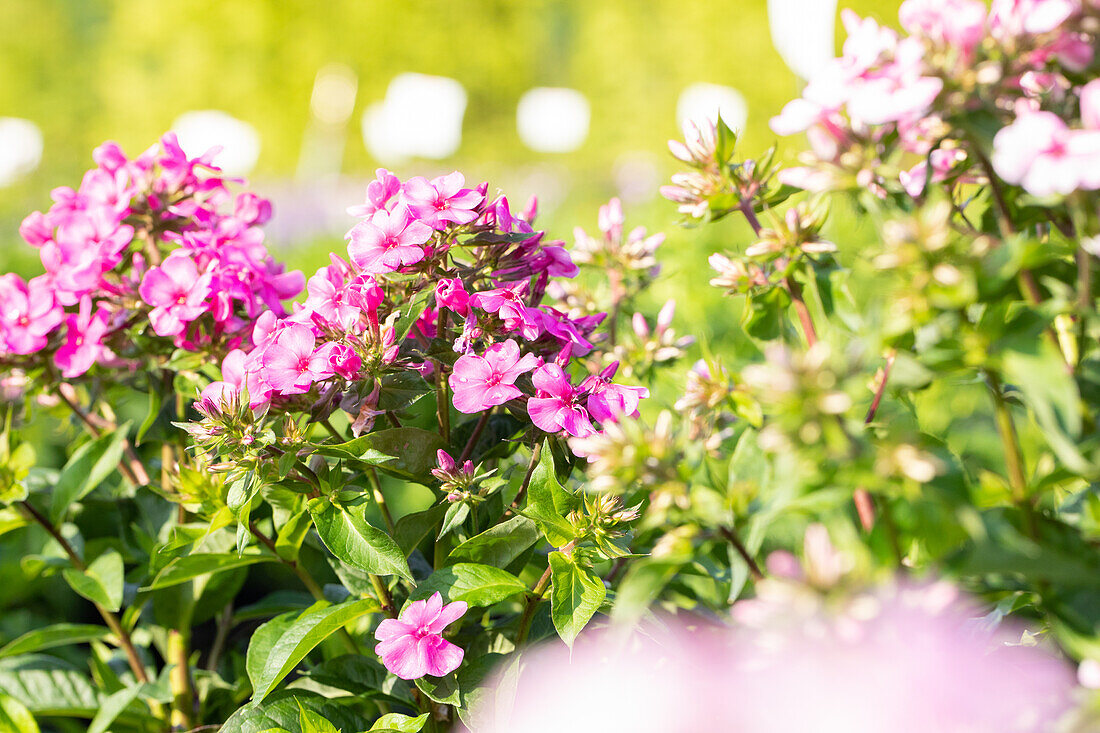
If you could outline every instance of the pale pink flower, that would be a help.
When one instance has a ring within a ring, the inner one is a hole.
[[[1080,188],[1096,188],[1100,183],[1096,167],[1100,160],[1100,130],[1070,130],[1062,119],[1050,112],[1038,111],[1019,115],[1013,123],[997,132],[995,136],[992,163],[997,174],[1007,182],[1019,185],[1034,196],[1066,195]]]
[[[899,21],[908,33],[922,35],[941,44],[953,46],[968,54],[980,43],[984,33],[987,12],[985,3],[975,0],[905,0],[899,10]]]
[[[49,334],[59,326],[64,318],[63,310],[56,302],[48,281],[40,276],[26,283],[17,275],[9,273],[0,278],[0,338],[10,353],[24,355],[34,353],[46,346]]]
[[[374,648],[388,671],[407,681],[428,675],[439,677],[448,675],[460,666],[464,655],[463,649],[442,638],[443,630],[467,612],[467,604],[461,600],[444,605],[440,593],[436,592],[426,600],[414,601],[407,606],[397,619],[384,619],[379,625],[374,636],[379,642]]]
[[[158,336],[172,336],[180,334],[185,330],[186,324],[196,319],[209,309],[205,301],[211,292],[211,276],[208,272],[200,277],[195,261],[185,254],[173,254],[164,261],[161,266],[150,269],[144,277],[139,290],[141,297],[153,308],[148,318]]]
[[[424,258],[425,251],[422,245],[430,239],[432,230],[430,226],[413,218],[407,207],[399,204],[390,212],[383,210],[376,211],[370,219],[359,223],[348,233],[349,243],[348,250],[352,261],[366,273],[375,274],[395,271],[406,265],[414,264]]]
[[[1100,130],[1100,79],[1094,79],[1082,87],[1080,93],[1080,115],[1082,124],[1086,129],[1095,130]]]
[[[390,200],[401,190],[401,181],[387,169],[379,168],[376,171],[376,180],[368,184],[366,191],[366,202],[362,205],[347,208],[348,215],[359,217],[370,216],[378,211],[385,209]]]
[[[478,216],[477,210],[484,199],[483,195],[472,189],[463,188],[465,180],[461,172],[455,171],[448,175],[435,178],[430,181],[418,176],[407,180],[402,189],[402,199],[417,218],[437,230],[445,229],[450,223],[462,225],[474,221]]]
[[[228,397],[235,397],[239,396],[246,383],[246,353],[240,349],[234,349],[227,354],[221,365],[222,380],[213,382],[205,387],[200,394],[200,400],[215,405],[221,405],[225,403]]]
[[[563,431],[575,437],[584,437],[596,432],[584,407],[578,403],[582,393],[573,386],[561,367],[555,363],[548,363],[536,370],[533,376],[534,385],[538,391],[537,396],[529,399],[527,403],[527,409],[533,423],[542,430],[549,433]]]
[[[488,346],[483,356],[471,355],[461,356],[456,362],[449,380],[453,395],[455,409],[466,414],[477,413],[521,396],[521,391],[513,385],[519,376],[535,368],[539,363],[538,358],[530,354],[521,356],[519,347],[513,339]]]

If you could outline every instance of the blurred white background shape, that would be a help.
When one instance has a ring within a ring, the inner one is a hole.
[[[0,117],[0,186],[7,186],[36,169],[41,161],[43,150],[43,136],[37,125],[29,120],[10,117]]]
[[[200,156],[212,147],[221,146],[221,150],[214,159],[214,164],[220,167],[229,176],[244,176],[251,172],[258,159],[261,146],[259,132],[251,125],[221,110],[198,110],[183,113],[176,119],[171,128],[176,134],[181,147],[190,158]]]
[[[409,158],[445,159],[456,153],[461,143],[463,119],[467,102],[467,94],[461,83],[451,78],[413,73],[403,73],[394,78],[388,87],[384,101],[369,106],[362,117],[362,132],[365,145],[374,157],[384,163],[398,163]]]
[[[743,129],[747,119],[748,111],[746,100],[740,92],[730,87],[707,83],[697,83],[689,86],[682,92],[678,100],[676,110],[678,126],[683,130],[688,123],[702,124],[707,121],[712,123],[717,121],[719,114],[726,124],[737,133]]]
[[[835,26],[838,0],[768,0],[767,4],[770,32],[774,46],[787,66],[804,81],[809,81],[817,71],[829,61],[835,58]]]
[[[517,131],[523,143],[533,151],[546,153],[567,153],[578,149],[587,138],[591,114],[589,102],[581,92],[570,88],[538,87],[526,92],[520,99],[517,109]]]

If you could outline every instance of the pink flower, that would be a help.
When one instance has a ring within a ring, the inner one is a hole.
[[[398,677],[408,680],[417,679],[426,675],[441,677],[450,673],[459,667],[465,654],[462,649],[442,638],[443,629],[467,613],[467,604],[461,600],[444,605],[440,593],[436,592],[429,599],[411,602],[397,619],[383,619],[374,635],[379,642],[374,649],[387,669]]]
[[[92,302],[90,297],[86,296],[80,302],[78,313],[70,315],[67,319],[66,343],[60,347],[55,355],[55,362],[60,369],[63,377],[72,378],[82,375],[103,356],[110,353],[102,344],[102,340],[108,329],[108,313],[100,307],[92,315]]]
[[[596,375],[592,375],[585,379],[580,388],[582,392],[588,392],[587,409],[592,418],[599,421],[616,421],[622,416],[637,416],[639,400],[649,396],[649,391],[643,387],[635,387],[613,384],[611,380],[620,364],[616,361]]]
[[[555,433],[563,430],[574,437],[584,437],[595,432],[586,409],[577,403],[581,393],[572,385],[560,366],[555,363],[548,363],[536,370],[533,376],[534,385],[538,391],[537,396],[529,399],[527,405],[528,412],[534,424],[542,430],[549,433]]]
[[[439,281],[436,286],[435,299],[438,307],[445,307],[464,317],[469,313],[469,304],[470,296],[466,291],[461,280],[454,278],[446,278]]]
[[[51,240],[53,236],[53,226],[47,216],[41,213],[36,211],[27,216],[20,225],[19,230],[20,234],[27,243],[33,246],[38,247]]]
[[[449,379],[455,408],[466,414],[473,414],[521,396],[521,391],[513,385],[520,375],[535,368],[539,362],[538,358],[530,354],[521,357],[519,347],[513,339],[488,346],[483,356],[465,355],[457,360]]]
[[[474,221],[478,216],[477,209],[485,198],[476,191],[463,187],[465,179],[460,172],[456,171],[448,175],[435,178],[429,183],[424,177],[415,177],[408,180],[402,190],[402,198],[416,217],[433,228],[438,230],[445,229],[449,222],[461,225]]]
[[[997,174],[1007,182],[1021,186],[1028,192],[1036,196],[1065,195],[1079,188],[1093,189],[1100,185],[1097,166],[1100,161],[1100,130],[1070,130],[1058,116],[1050,112],[1039,111],[1022,114],[1012,123],[995,134],[992,163]]]
[[[186,324],[196,319],[209,309],[205,300],[211,291],[211,276],[208,272],[200,277],[196,263],[189,256],[182,254],[173,254],[159,267],[152,268],[145,276],[138,291],[147,304],[154,306],[148,317],[158,336],[171,336],[180,334],[186,329]]]
[[[522,280],[508,286],[475,293],[469,299],[470,305],[498,315],[504,322],[505,331],[520,330],[524,338],[530,340],[536,339],[542,331],[542,320],[538,313],[527,306],[525,301],[528,288],[528,280]]]
[[[49,334],[62,322],[64,315],[62,308],[56,302],[48,281],[40,276],[26,283],[16,274],[7,274],[0,278],[0,338],[11,353],[23,355],[34,353],[46,346]]]
[[[1100,79],[1094,79],[1083,86],[1080,92],[1080,115],[1082,124],[1086,129],[1095,130],[1100,130]]]
[[[899,20],[908,33],[922,35],[939,43],[954,46],[968,53],[979,44],[983,36],[987,11],[984,3],[977,0],[905,0],[899,10]]]
[[[307,282],[308,297],[305,306],[323,318],[327,323],[344,331],[356,331],[361,312],[358,303],[358,297],[346,284],[343,276],[334,264],[319,269]]]
[[[401,190],[401,182],[396,176],[386,169],[379,167],[376,171],[376,180],[368,184],[366,191],[366,201],[364,205],[349,207],[347,211],[349,215],[359,217],[370,216],[380,210],[384,210],[389,200]]]
[[[352,381],[357,377],[362,366],[362,358],[348,345],[329,342],[318,348],[311,359],[311,366],[316,364],[318,372],[331,372]],[[323,361],[326,366],[319,366]]]
[[[246,353],[240,349],[234,349],[227,354],[222,363],[222,380],[213,382],[205,387],[200,394],[200,401],[217,406],[223,405],[229,397],[238,397],[246,383]]]
[[[309,391],[310,387],[314,381],[332,376],[333,372],[326,358],[314,359],[314,353],[316,338],[309,328],[298,324],[291,324],[280,331],[273,342],[264,349],[261,360],[264,380],[276,391],[285,395],[302,394]]]
[[[424,258],[426,250],[421,246],[431,238],[432,230],[430,226],[413,218],[407,207],[399,205],[391,212],[380,210],[375,212],[370,219],[359,223],[347,234],[350,241],[348,249],[352,261],[366,273],[374,274],[395,271],[406,265],[418,262]]]

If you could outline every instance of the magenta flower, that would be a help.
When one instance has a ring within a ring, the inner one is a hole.
[[[407,606],[398,619],[383,619],[374,635],[379,641],[375,648],[387,670],[399,677],[408,680],[417,679],[426,675],[442,677],[457,669],[462,661],[464,654],[462,649],[441,637],[443,630],[466,613],[468,605],[461,600],[444,605],[440,593],[436,592],[426,600],[414,601]]]
[[[461,280],[454,278],[440,279],[437,284],[435,294],[436,303],[438,307],[445,307],[464,317],[469,313],[469,302],[470,296],[465,289]]]
[[[368,184],[366,191],[366,202],[362,205],[347,208],[348,215],[359,217],[371,216],[377,211],[385,209],[388,203],[401,189],[401,181],[387,169],[379,168],[376,171],[376,180]]]
[[[430,182],[422,177],[415,177],[408,180],[402,190],[402,198],[416,217],[438,231],[447,227],[448,223],[465,224],[472,222],[479,216],[476,210],[484,200],[483,195],[474,190],[463,188],[465,178],[460,172],[456,171],[448,175],[435,178]]]
[[[475,293],[469,299],[470,305],[498,315],[504,322],[505,331],[519,330],[525,339],[532,340],[538,338],[542,331],[542,320],[539,314],[528,307],[525,301],[528,289],[528,280],[522,280],[508,286]]]
[[[309,328],[298,324],[291,324],[281,330],[275,340],[264,349],[261,360],[264,381],[276,391],[286,395],[302,394],[308,391],[313,382],[333,375],[326,358],[314,359],[316,338]]]
[[[529,399],[527,405],[528,412],[534,424],[542,430],[549,433],[555,433],[563,430],[574,437],[584,437],[596,432],[592,425],[587,410],[577,403],[582,393],[573,386],[561,367],[555,363],[548,363],[536,370],[533,376],[534,385],[538,391],[537,396]]]
[[[92,302],[90,297],[86,296],[80,302],[78,313],[70,315],[66,322],[67,329],[66,342],[55,354],[55,362],[60,369],[63,377],[72,378],[82,375],[104,356],[111,353],[102,345],[102,340],[108,329],[108,313],[100,307],[92,315]]]
[[[365,272],[372,274],[396,271],[403,266],[418,262],[426,256],[422,245],[430,239],[432,230],[430,226],[413,218],[407,207],[398,204],[391,213],[381,209],[374,213],[370,220],[360,222],[347,234],[350,241],[348,249],[352,261]]]
[[[200,277],[195,261],[186,255],[174,254],[166,259],[161,266],[152,268],[145,276],[138,291],[146,303],[154,307],[148,316],[156,334],[160,336],[172,336],[180,334],[185,330],[187,324],[202,315],[208,308],[205,302],[211,291],[211,276],[208,272]]]
[[[318,348],[311,358],[311,366],[317,373],[333,373],[351,381],[357,377],[362,366],[362,359],[351,347],[345,344],[332,342],[324,344]]]
[[[616,361],[596,375],[591,375],[582,382],[580,391],[589,393],[587,408],[592,418],[601,421],[616,421],[623,416],[637,416],[639,400],[649,396],[649,390],[643,387],[636,387],[613,384],[611,380],[620,364]]]
[[[205,387],[201,392],[199,402],[218,407],[225,404],[228,399],[238,397],[246,383],[246,353],[240,349],[234,349],[227,354],[222,363],[222,380],[213,382]]]
[[[540,363],[534,355],[528,354],[521,357],[519,347],[513,339],[495,344],[487,348],[483,356],[465,355],[456,360],[449,382],[453,393],[454,407],[465,414],[473,414],[516,398],[523,394],[513,384],[520,375],[533,369]]]
[[[61,323],[64,317],[63,310],[56,302],[48,281],[40,276],[26,283],[16,274],[7,274],[0,278],[0,338],[11,353],[23,355],[34,353],[46,346],[49,334]]]

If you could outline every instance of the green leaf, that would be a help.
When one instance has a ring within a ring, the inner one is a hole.
[[[397,520],[395,528],[395,540],[407,558],[419,544],[437,526],[444,516],[447,509],[446,505],[439,504],[422,511],[406,515]]]
[[[66,645],[83,643],[106,638],[110,633],[107,628],[96,625],[61,623],[28,632],[10,642],[0,649],[0,658],[14,656]]]
[[[436,467],[436,451],[450,447],[437,433],[413,427],[404,427],[383,430],[364,435],[342,444],[323,444],[314,446],[315,453],[325,456],[348,459],[375,466],[386,472],[428,485],[434,481],[430,471]]]
[[[75,592],[115,613],[121,608],[124,586],[124,566],[122,556],[115,550],[109,548],[88,565],[83,572],[72,568],[67,568],[62,571],[63,577]]]
[[[506,567],[539,539],[538,529],[533,521],[523,516],[516,516],[489,529],[467,540],[459,545],[450,553],[447,562],[452,563],[465,561],[476,562],[497,567]]]
[[[312,525],[312,516],[304,509],[292,515],[280,528],[275,541],[275,548],[279,556],[287,560],[296,561],[302,544]]]
[[[728,126],[719,114],[716,124],[716,158],[719,165],[725,165],[734,157],[737,140],[737,134],[732,130]]]
[[[297,616],[287,615],[281,616],[261,626],[253,636],[247,651],[246,666],[254,690],[252,700],[261,702],[287,674],[327,637],[358,617],[381,610],[378,603],[370,598],[335,605],[319,602]]]
[[[142,587],[142,591],[158,590],[185,582],[202,575],[250,565],[262,562],[273,562],[274,558],[262,555],[239,555],[231,553],[207,553],[205,554],[194,554],[175,559],[162,569],[148,586]]]
[[[567,645],[571,647],[576,637],[593,616],[602,604],[606,595],[606,589],[601,579],[589,569],[579,566],[574,558],[556,551],[549,554],[552,581],[551,594],[551,617],[558,634]]]
[[[366,572],[377,575],[397,575],[412,582],[413,578],[403,551],[389,535],[369,524],[363,516],[363,507],[337,506],[323,499],[313,499],[309,506],[319,537],[328,549],[340,560]]]
[[[418,373],[411,371],[401,371],[385,375],[381,379],[381,386],[377,409],[391,411],[403,410],[433,390]]]
[[[150,400],[147,414],[138,429],[135,438],[135,445],[141,445],[145,435],[154,424],[160,412],[162,404],[162,395],[160,389],[152,388],[149,393]]]
[[[414,718],[398,713],[388,713],[377,719],[369,731],[392,733],[417,733],[422,730],[428,718],[428,712]]]
[[[0,509],[0,535],[26,526],[32,521],[12,507]]]
[[[316,693],[302,690],[287,690],[271,694],[262,704],[252,703],[237,710],[219,729],[219,733],[264,733],[273,729],[287,731],[291,733],[303,733],[301,727],[301,710],[305,709],[319,714],[339,729],[346,732],[366,730],[369,720],[358,715],[349,707],[329,700]]]
[[[0,693],[6,694],[20,701],[33,713],[39,716],[69,716],[91,718],[100,708],[102,699],[87,675],[71,664],[55,657],[33,654],[10,658],[0,659]]]
[[[105,733],[118,717],[149,685],[140,684],[125,688],[114,693],[104,699],[100,708],[90,723],[87,733]]]
[[[400,315],[394,325],[396,339],[395,343],[401,344],[417,320],[423,312],[428,301],[434,294],[434,289],[425,287],[405,301],[406,305],[401,307]]]
[[[316,711],[309,710],[300,707],[300,717],[299,717],[302,733],[340,733],[340,731],[329,721]]]
[[[24,705],[14,698],[5,694],[0,694],[0,733],[39,733],[39,728],[32,714]]]
[[[443,524],[438,535],[437,540],[443,537],[448,533],[460,528],[470,512],[470,505],[464,502],[456,502],[448,505]]]
[[[563,516],[577,507],[577,498],[560,486],[555,472],[552,453],[548,441],[542,447],[540,458],[532,474],[527,494],[527,501],[523,514],[536,522],[553,546],[561,546],[574,539],[575,531],[571,524]]]
[[[127,422],[109,433],[81,446],[72,456],[61,471],[53,491],[49,517],[55,524],[61,520],[68,507],[85,496],[105,480],[117,467],[123,456],[127,433],[131,423]]]
[[[472,606],[488,606],[527,591],[527,586],[515,576],[501,569],[487,565],[468,563],[458,563],[438,570],[418,585],[416,591],[410,596],[410,600],[417,600],[429,597],[436,592],[440,592],[446,602],[463,601]]]

